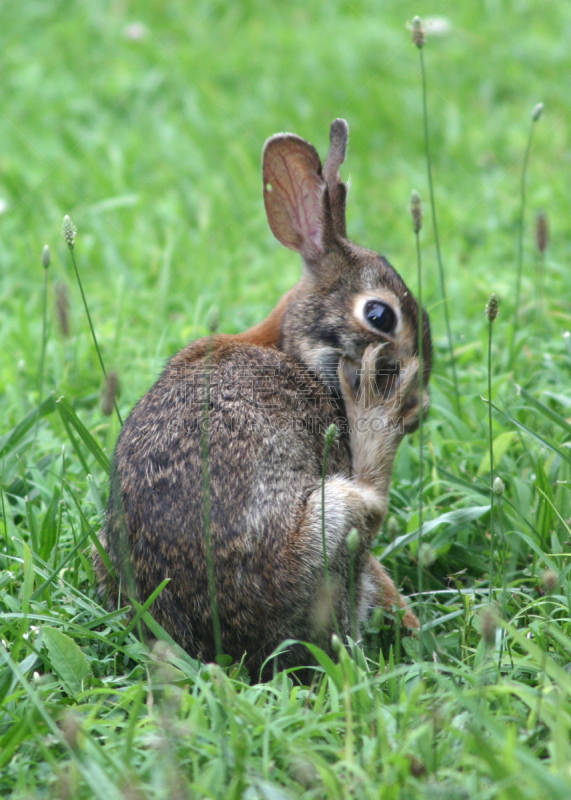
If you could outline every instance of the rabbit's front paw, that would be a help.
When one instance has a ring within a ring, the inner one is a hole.
[[[382,476],[389,479],[396,450],[405,433],[415,430],[418,425],[420,413],[419,384],[419,365],[417,357],[412,357],[405,362],[393,363],[387,357],[387,344],[369,345],[365,350],[359,368],[342,356],[339,364],[338,373],[349,425],[354,470],[357,477],[364,477],[368,472],[378,477]],[[424,394],[423,407],[428,408],[428,396]]]
[[[351,431],[377,433],[399,433],[403,435],[417,426],[420,412],[419,391],[419,358],[413,357],[404,362],[391,362],[387,357],[387,344],[370,345],[365,349],[360,367],[356,368],[354,363],[344,357],[340,359],[338,373],[349,424]],[[425,396],[425,408],[428,401]]]

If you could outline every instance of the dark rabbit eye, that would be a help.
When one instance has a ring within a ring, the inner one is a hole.
[[[370,300],[365,304],[364,311],[364,315],[367,321],[377,330],[384,333],[390,333],[394,328],[396,324],[396,315],[393,309],[387,303],[376,300]]]

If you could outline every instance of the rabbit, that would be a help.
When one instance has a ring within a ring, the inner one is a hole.
[[[151,605],[152,616],[189,655],[208,662],[222,652],[243,663],[255,678],[270,668],[308,667],[313,662],[303,642],[316,643],[333,656],[332,633],[344,639],[353,630],[354,614],[360,622],[378,605],[391,612],[399,608],[404,626],[414,630],[419,622],[369,548],[386,515],[394,457],[402,437],[417,427],[421,408],[428,409],[427,385],[432,364],[429,317],[385,258],[347,240],[345,214],[347,188],[338,175],[348,142],[348,123],[338,118],[331,124],[329,152],[324,167],[311,143],[289,132],[272,136],[263,148],[263,194],[269,226],[279,242],[302,255],[303,276],[262,323],[238,335],[216,334],[191,343],[172,358],[155,384],[132,410],[120,434],[113,459],[106,520],[99,538],[117,577],[112,580],[99,554],[94,552],[97,580],[108,608],[116,608],[127,594],[144,601],[166,577],[171,580]],[[339,433],[329,452],[322,486],[326,430],[335,422]],[[423,391],[419,390],[418,313],[422,315]],[[216,607],[221,642],[215,639],[212,605]],[[358,533],[351,553],[346,539],[354,527]],[[285,640],[290,640],[270,661],[269,656]]]

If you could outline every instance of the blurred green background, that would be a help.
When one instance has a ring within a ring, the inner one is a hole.
[[[513,305],[515,236],[521,163],[533,107],[543,100],[546,112],[536,128],[530,164],[523,304],[535,301],[532,215],[539,207],[548,211],[551,237],[547,290],[562,326],[569,325],[569,236],[569,99],[571,95],[571,8],[560,0],[479,0],[457,3],[292,0],[288,3],[248,0],[230,2],[24,0],[1,7],[0,219],[0,391],[14,394],[11,409],[32,404],[41,337],[42,277],[40,254],[45,242],[52,246],[51,286],[63,280],[70,290],[72,338],[59,337],[50,294],[47,389],[62,387],[79,397],[98,391],[100,377],[61,230],[61,218],[68,212],[78,228],[76,253],[107,364],[121,375],[126,410],[154,380],[166,358],[191,339],[204,333],[208,308],[219,307],[222,331],[237,331],[261,319],[299,276],[299,258],[275,242],[266,223],[261,196],[260,151],[267,136],[288,129],[310,140],[325,156],[331,119],[343,115],[351,128],[349,155],[341,173],[351,184],[348,217],[349,236],[383,253],[415,289],[414,243],[406,205],[414,187],[428,204],[418,52],[405,25],[417,14],[432,18],[425,50],[436,195],[455,343],[473,357],[481,345],[473,340],[483,323],[483,308],[490,291],[497,291],[504,309]],[[425,294],[438,346],[444,331],[429,218],[423,230]]]

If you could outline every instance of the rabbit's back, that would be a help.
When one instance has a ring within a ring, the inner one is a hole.
[[[239,659],[247,650],[250,664],[256,667],[285,637],[316,638],[309,628],[310,600],[320,579],[319,557],[311,558],[311,551],[322,546],[320,539],[309,541],[301,523],[307,498],[320,485],[324,445],[324,430],[339,417],[335,399],[297,361],[275,349],[234,343],[221,337],[221,344],[208,340],[196,342],[174,357],[155,385],[134,408],[121,433],[115,455],[106,528],[101,539],[130,594],[134,590],[143,602],[165,577],[171,580],[152,607],[153,615],[188,652],[207,660],[215,656],[205,556],[204,495],[207,486],[210,508],[210,529],[215,564],[216,590],[224,651]],[[327,474],[340,472],[350,475],[351,457],[347,440],[342,435],[329,456]],[[111,588],[110,601],[116,603],[116,589]],[[105,569],[99,560],[100,581]]]

